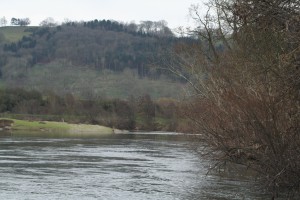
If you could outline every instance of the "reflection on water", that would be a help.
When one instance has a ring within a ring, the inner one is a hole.
[[[96,138],[67,138],[4,136],[0,137],[0,199],[128,199],[132,200],[139,199],[186,199],[266,199],[254,187],[252,183],[242,175],[238,174],[236,170],[228,170],[220,174],[214,173],[206,175],[210,163],[199,156],[188,140],[184,140],[181,135],[161,134],[125,134]]]

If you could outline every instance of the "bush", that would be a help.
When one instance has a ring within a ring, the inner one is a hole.
[[[219,161],[230,161],[246,165],[261,173],[270,187],[275,190],[283,188],[299,191],[300,183],[300,111],[299,91],[300,85],[299,57],[300,53],[299,44],[300,40],[299,29],[299,13],[296,9],[300,2],[284,1],[279,4],[270,1],[267,6],[264,1],[225,1],[213,1],[212,5],[218,12],[213,15],[208,15],[204,18],[196,18],[203,29],[197,30],[205,46],[193,47],[186,49],[173,60],[180,64],[185,63],[185,71],[189,72],[189,81],[197,94],[188,102],[184,114],[193,121],[195,132],[201,133],[204,139],[218,152],[222,152],[224,156]],[[227,36],[224,27],[233,27]],[[223,50],[217,49],[218,44],[222,44]],[[174,67],[176,63],[172,67],[172,71],[181,72]]]

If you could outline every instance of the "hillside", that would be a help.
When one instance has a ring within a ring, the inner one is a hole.
[[[172,75],[160,70],[156,62],[164,53],[177,44],[188,41],[188,39],[182,39],[174,37],[168,27],[162,25],[153,29],[146,29],[139,25],[132,24],[126,25],[114,21],[104,20],[100,21],[96,20],[94,21],[78,23],[72,22],[55,27],[4,27],[0,28],[0,36],[2,35],[0,54],[0,76],[1,74],[0,86],[9,87],[21,87],[27,89],[34,89],[42,91],[46,90],[50,90],[60,94],[72,93],[80,97],[87,98],[98,96],[113,98],[126,98],[129,96],[139,96],[144,94],[148,94],[154,98],[166,97],[177,98],[181,95],[184,84]]]

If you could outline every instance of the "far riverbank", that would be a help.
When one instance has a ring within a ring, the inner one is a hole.
[[[26,132],[32,132],[41,133],[45,132],[49,133],[61,133],[73,135],[94,135],[113,134],[117,132],[120,133],[126,131],[123,131],[108,127],[104,126],[97,125],[79,124],[72,124],[64,122],[42,121],[20,120],[8,118],[0,118],[0,130],[2,131],[19,132],[19,131]]]

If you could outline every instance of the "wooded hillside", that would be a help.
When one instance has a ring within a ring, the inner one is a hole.
[[[1,85],[12,87],[24,87],[28,89],[49,90],[53,90],[58,93],[74,93],[80,96],[89,97],[92,92],[95,95],[121,98],[139,93],[148,93],[155,98],[164,96],[169,97],[175,97],[179,95],[178,85],[180,88],[183,84],[172,75],[160,70],[156,62],[164,52],[180,43],[195,42],[191,39],[183,38],[176,38],[164,22],[143,22],[140,24],[123,24],[118,22],[107,20],[98,21],[98,20],[87,22],[69,22],[60,26],[52,27],[46,25],[39,27],[4,27],[0,28],[0,55]],[[164,89],[165,84],[169,89]],[[9,37],[14,34],[13,38]]]

